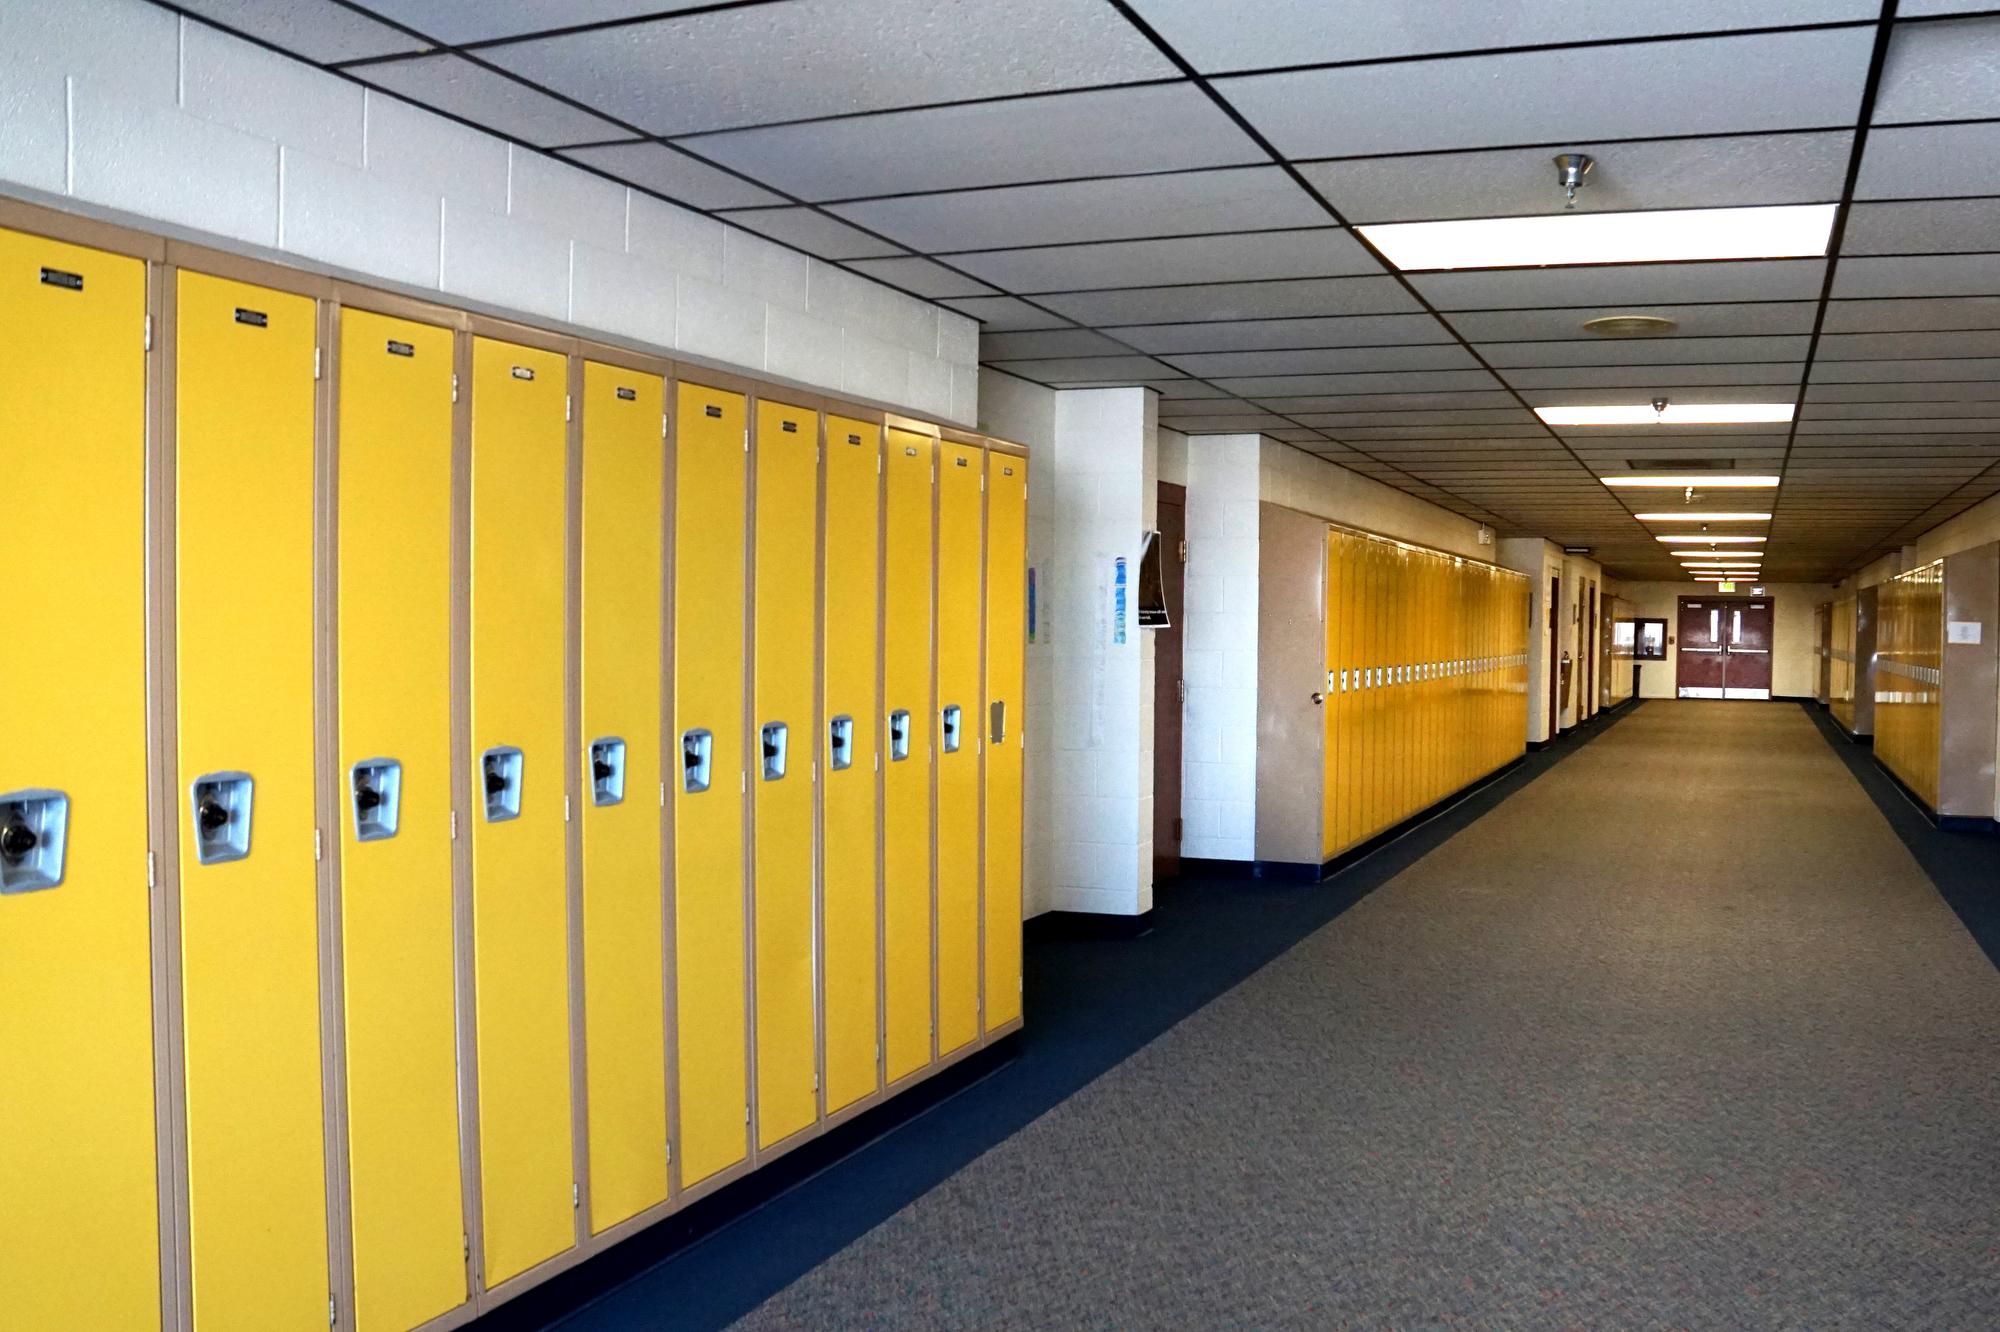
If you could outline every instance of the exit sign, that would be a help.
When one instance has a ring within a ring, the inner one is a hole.
[[[1718,591],[1724,593],[1734,593],[1737,589],[1737,585],[1733,582],[1722,582],[1718,584]]]

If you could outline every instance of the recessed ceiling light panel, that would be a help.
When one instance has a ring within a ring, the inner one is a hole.
[[[1720,488],[1772,488],[1779,485],[1781,479],[1775,475],[1729,474],[1721,475],[1653,475],[1640,475],[1601,477],[1602,483],[1610,487],[1627,488],[1713,489]]]
[[[1742,522],[1769,521],[1773,514],[1766,512],[1738,511],[1704,512],[1684,511],[1682,512],[1640,513],[1633,516],[1643,522],[1693,522],[1697,521]]]
[[[1564,426],[1655,425],[1697,425],[1789,422],[1794,415],[1795,403],[1675,403],[1669,402],[1662,410],[1647,404],[1614,404],[1538,407],[1535,412],[1546,424]]]
[[[1762,543],[1768,539],[1762,535],[1669,534],[1656,537],[1659,542],[1673,544],[1739,544]]]
[[[1356,228],[1393,263],[1406,271],[1820,256],[1825,255],[1836,204],[1711,208],[1377,224]]]

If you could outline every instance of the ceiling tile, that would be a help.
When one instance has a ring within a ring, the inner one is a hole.
[[[1895,299],[1855,301],[1836,300],[1829,304],[1823,331],[1830,333],[1876,332],[1912,330],[2000,329],[2000,298],[1965,296],[1954,298]]]
[[[948,102],[1174,77],[1178,70],[1109,6],[1093,0],[1011,0],[1005,4],[939,4],[934,0],[786,0],[782,3],[739,6],[486,49],[483,55],[538,82],[591,102],[655,134],[670,135]]]
[[[1828,334],[1821,337],[1817,355],[1818,361],[1885,359],[2000,357],[2000,331],[1988,329],[1979,331],[1912,331]]]
[[[1175,371],[1144,356],[1118,356],[1037,359],[993,362],[996,368],[1047,384],[1129,382],[1136,377],[1149,379],[1171,377]]]
[[[1265,161],[1265,154],[1193,84],[1175,83],[946,106],[703,135],[696,141],[702,153],[807,199],[821,200],[1225,166]]]
[[[1268,350],[1177,355],[1165,358],[1178,368],[1198,377],[1340,373],[1379,370],[1450,369],[1477,368],[1473,357],[1455,343],[1396,347],[1293,350]]]
[[[955,192],[833,205],[833,211],[929,253],[1164,236],[1293,229],[1326,225],[1330,217],[1277,166],[1267,166]]]
[[[697,7],[701,0],[478,0],[477,4],[458,0],[360,0],[362,7],[417,30],[441,42],[454,45],[588,24],[670,12]]]
[[[2000,359],[1918,360],[1816,361],[1811,378],[1814,383],[1879,383],[1939,381],[1984,381],[2000,379]]]
[[[1149,352],[1198,352],[1313,347],[1404,345],[1452,341],[1449,333],[1429,314],[1409,314],[1224,321],[1126,326],[1118,329],[1118,337]]]
[[[1130,349],[1103,334],[1083,329],[1053,329],[1049,330],[1012,332],[984,332],[980,338],[979,353],[981,361],[1050,357],[1068,357],[1130,354]]]
[[[1067,323],[1062,316],[1052,314],[1012,297],[945,298],[942,304],[981,321],[983,331],[989,332],[1060,328]]]
[[[1676,306],[1621,305],[1615,313],[1650,315],[1674,320],[1679,326],[1673,334],[1649,340],[1674,343],[1687,337],[1801,333],[1810,333],[1818,305],[1812,301]],[[1466,338],[1477,341],[1511,341],[1545,339],[1576,339],[1584,322],[1608,313],[1602,307],[1572,307],[1551,309],[1462,312],[1451,314],[1450,323]]]
[[[1156,323],[1203,319],[1234,320],[1280,318],[1284,316],[1408,312],[1420,307],[1392,277],[1354,277],[1271,282],[1133,289],[1045,296],[1038,301],[1083,323],[1096,326]]]
[[[1516,400],[1504,390],[1489,389],[1468,392],[1357,393],[1304,396],[1262,396],[1260,401],[1274,409],[1294,413],[1320,412],[1425,410],[1429,409],[1502,408],[1513,406]]]
[[[1837,298],[1864,298],[1938,296],[1945,297],[1978,294],[2000,294],[2000,253],[1971,253],[1962,255],[1843,258],[1836,271],[1832,294]]]
[[[1810,338],[1803,336],[1690,337],[1484,343],[1477,349],[1496,368],[1539,366],[1675,366],[1727,362],[1775,362],[1804,359]]]
[[[1967,124],[1878,127],[1870,132],[1856,189],[1856,199],[1915,198],[2000,194],[2000,122],[1991,121]]]
[[[1211,0],[1134,0],[1133,8],[1172,45],[1204,72],[1373,59],[1441,52],[1871,18],[1876,16],[1875,0],[1765,0],[1748,7],[1735,0],[1671,0],[1667,3],[1608,5],[1599,0],[1540,0],[1533,4],[1369,4],[1336,7],[1321,0],[1262,0],[1252,8],[1217,5]]]
[[[1851,133],[1749,135],[1595,145],[1583,140],[1566,146],[1597,159],[1577,200],[1577,212],[1831,202],[1839,198],[1851,150]],[[1563,203],[1548,147],[1302,162],[1299,170],[1353,223],[1544,214]]]
[[[1212,381],[1219,387],[1250,397],[1382,392],[1406,392],[1458,388],[1493,388],[1497,382],[1484,370],[1452,371],[1324,374],[1216,379]]]
[[[1452,272],[1415,275],[1410,280],[1437,307],[1445,310],[1597,306],[1715,301],[1818,300],[1826,261],[1817,259],[1668,264],[1646,264]]]
[[[325,63],[428,49],[424,42],[327,0],[175,0],[175,7],[314,62]]]
[[[1868,68],[1873,28],[1836,29],[1473,56],[1228,78],[1215,85],[1288,157],[1322,157],[1590,140],[1834,127],[1852,122]]]
[[[542,147],[622,138],[628,133],[616,125],[586,113],[491,70],[454,55],[434,55],[360,67],[354,72],[368,83],[524,143]]]
[[[568,149],[563,155],[643,188],[699,209],[735,208],[784,203],[776,195],[668,147],[648,142]]]
[[[1671,396],[1680,404],[1757,401],[1791,401],[1798,395],[1798,366],[1786,366],[1790,374],[1789,382],[1760,384],[1694,385],[1677,386]],[[1522,397],[1534,407],[1604,404],[1644,405],[1655,395],[1645,388],[1583,388],[1539,388],[1523,390]]]
[[[1692,365],[1522,368],[1506,370],[1505,379],[1517,389],[1587,387],[1671,388],[1686,385],[1765,384],[1791,379],[1795,384],[1802,367],[1798,364],[1745,363]]]
[[[887,283],[928,298],[981,296],[994,294],[989,287],[928,259],[916,257],[865,259],[850,261],[846,266]]]
[[[1888,203],[1858,203],[1851,210],[1841,248],[1844,256],[1875,254],[1911,254],[1984,251],[2000,245],[2000,198],[1986,198]]]
[[[2000,17],[1982,17],[1953,21],[1896,25],[1884,64],[1873,117],[1877,124],[1983,117],[1991,117],[2000,103]]]
[[[1201,236],[967,253],[952,257],[956,265],[1020,294],[1381,273],[1381,267],[1349,232],[1334,228],[1224,236]]]
[[[1988,401],[2000,401],[2000,382],[1969,381],[1960,383],[1940,384],[1907,383],[1845,384],[1812,383],[1807,390],[1807,403],[1876,404],[1876,409],[1890,412],[1908,410],[1907,403],[1937,404],[1925,410],[1944,410],[1951,404],[1967,404]]]
[[[798,207],[780,207],[723,213],[723,220],[830,260],[881,257],[904,254],[901,247],[874,237],[813,209]]]

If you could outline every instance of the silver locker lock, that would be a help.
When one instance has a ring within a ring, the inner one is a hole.
[[[911,714],[905,709],[898,709],[891,712],[888,719],[889,727],[889,745],[891,761],[902,761],[908,759],[910,751]]]
[[[254,792],[254,781],[247,773],[227,771],[207,774],[195,780],[190,789],[190,808],[198,863],[205,865],[225,863],[244,859],[250,854]]]
[[[945,705],[941,711],[941,751],[947,753],[958,752],[960,748],[962,711],[958,704]]]
[[[853,718],[847,715],[840,715],[832,718],[829,724],[829,769],[835,771],[846,770],[852,766],[853,756]]]
[[[487,822],[499,822],[517,819],[521,813],[524,777],[524,755],[522,750],[513,746],[498,746],[487,749],[482,755],[480,769],[483,805]]]
[[[684,792],[700,793],[709,790],[712,771],[712,757],[713,737],[711,731],[704,729],[691,729],[683,733],[681,743]]]
[[[765,781],[781,780],[786,774],[788,761],[788,724],[783,722],[769,722],[760,727],[761,778]]]
[[[400,827],[400,800],[402,769],[399,761],[387,758],[374,758],[355,763],[350,770],[351,805],[356,841],[363,842],[386,840],[395,837]]]
[[[589,757],[592,803],[597,806],[609,806],[623,803],[625,795],[627,745],[621,737],[605,737],[590,742]]]
[[[0,795],[0,894],[16,894],[58,887],[64,878],[69,799],[65,793],[49,789],[24,789]]]

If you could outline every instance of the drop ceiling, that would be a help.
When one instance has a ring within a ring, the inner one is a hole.
[[[1610,491],[1597,480],[1645,461],[1774,472],[1766,578],[1834,580],[2000,490],[2000,7],[1943,0],[1543,0],[1530,6],[1462,0],[1255,0],[742,0],[692,5],[638,0],[177,0],[178,9],[386,91],[750,229],[983,320],[982,359],[996,370],[1049,386],[1147,384],[1160,390],[1162,423],[1194,435],[1258,430],[1499,529],[1590,547],[1617,576],[1671,577],[1676,564],[1633,513],[1670,507],[1672,492]],[[1556,214],[1564,208],[1550,157],[1571,150],[1596,158],[1579,212],[1837,203],[1831,257],[1399,274],[1352,230],[1369,223]],[[1757,426],[1545,427],[1532,408],[1657,398],[1678,402],[1797,401],[1794,422]],[[1591,337],[1581,323],[1614,312],[1674,319],[1672,335],[1626,342]]]

